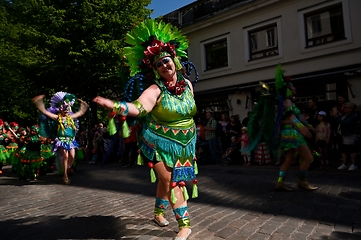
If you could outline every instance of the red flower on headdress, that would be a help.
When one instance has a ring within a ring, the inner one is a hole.
[[[142,62],[150,68],[153,68],[153,64],[154,60],[155,57],[160,55],[162,51],[163,52],[166,52],[170,54],[173,58],[176,56],[175,45],[169,42],[165,44],[164,42],[158,40],[153,38],[151,43],[149,46],[147,46],[145,51],[144,52],[145,57],[143,58]]]
[[[19,125],[15,122],[11,122],[10,125],[11,128],[18,126]]]
[[[164,45],[163,50],[169,53],[174,58],[176,56],[175,45],[170,43],[169,41],[168,43]]]

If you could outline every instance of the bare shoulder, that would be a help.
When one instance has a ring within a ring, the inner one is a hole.
[[[154,94],[159,95],[160,91],[161,91],[158,85],[154,84],[150,85],[144,92],[146,94],[152,95]]]
[[[193,85],[191,81],[190,80],[185,78],[185,80],[187,83],[192,93],[193,93]]]
[[[156,84],[152,84],[146,89],[144,91],[139,98],[140,101],[144,103],[144,102],[149,101],[155,102],[159,95],[160,95],[161,91],[157,85]]]

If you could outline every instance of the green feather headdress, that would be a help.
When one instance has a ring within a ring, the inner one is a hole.
[[[286,86],[286,82],[284,81],[283,76],[284,70],[281,69],[281,64],[278,64],[276,69],[275,76],[275,85],[277,93],[279,94],[279,90]]]
[[[187,54],[185,50],[188,48],[188,38],[179,31],[177,27],[173,26],[169,23],[167,24],[162,21],[158,22],[152,19],[148,19],[133,28],[126,36],[125,42],[131,46],[124,48],[124,57],[126,61],[125,65],[130,68],[130,76],[132,77],[139,73],[148,71],[154,69],[154,63],[161,58],[167,56],[171,56],[173,59],[177,70],[181,69],[182,66],[178,58],[182,57],[187,58]]]

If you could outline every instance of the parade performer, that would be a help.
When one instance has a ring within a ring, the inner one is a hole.
[[[76,99],[80,102],[80,108],[78,112],[72,113],[72,107],[76,100],[75,95],[64,92],[57,92],[52,96],[50,103],[51,107],[46,110],[43,101],[44,95],[40,95],[33,98],[33,101],[36,106],[48,119],[53,120],[48,123],[43,118],[39,121],[42,124],[41,129],[45,134],[41,133],[46,137],[50,137],[54,139],[53,152],[56,153],[61,162],[61,170],[63,174],[63,184],[70,184],[70,181],[68,177],[68,173],[73,163],[75,155],[75,150],[78,146],[78,144],[75,140],[75,136],[77,129],[76,119],[84,114],[88,108],[88,104],[80,99]]]
[[[279,64],[276,71],[276,80],[275,84],[278,97],[279,104],[277,108],[278,113],[276,119],[276,129],[277,127],[277,122],[280,122],[280,146],[284,151],[285,159],[282,165],[281,165],[275,189],[282,191],[293,191],[293,189],[284,184],[285,177],[295,158],[296,151],[301,159],[299,169],[299,176],[298,187],[307,190],[316,190],[317,187],[310,185],[307,181],[308,170],[313,157],[313,156],[306,142],[305,137],[311,137],[307,122],[303,121],[302,115],[296,106],[293,101],[296,94],[296,89],[292,84],[290,78],[283,75],[284,71],[282,70]],[[281,120],[277,121],[277,119]]]
[[[15,172],[17,171],[17,166],[19,162],[19,158],[16,156],[18,148],[18,144],[19,138],[20,136],[18,132],[19,126],[16,122],[11,122],[10,124],[6,123],[5,122],[5,127],[7,130],[7,134],[10,141],[10,142],[6,147],[8,151],[8,155],[9,155],[7,162],[8,163],[12,165],[12,171]]]
[[[26,179],[36,180],[39,174],[39,169],[43,160],[40,153],[40,147],[41,143],[44,139],[39,135],[39,125],[33,125],[30,130],[29,135],[21,139],[24,145],[19,151],[20,164],[17,170],[18,175],[20,180],[28,180]]]
[[[1,177],[2,173],[3,164],[5,164],[8,157],[8,152],[5,146],[8,135],[4,133],[4,123],[2,119],[0,119],[0,175]]]
[[[130,77],[145,78],[149,81],[154,79],[153,83],[134,101],[114,102],[108,99],[98,96],[93,101],[102,106],[112,110],[123,117],[129,116],[141,118],[145,117],[139,143],[140,152],[148,162],[152,175],[152,181],[155,181],[153,169],[157,174],[158,178],[154,214],[154,221],[160,226],[166,226],[170,223],[164,217],[166,207],[170,204],[179,226],[179,231],[175,239],[180,240],[185,240],[191,232],[190,225],[190,220],[187,203],[188,195],[185,185],[185,181],[193,180],[193,197],[197,196],[196,176],[197,172],[195,161],[196,130],[193,117],[196,113],[196,107],[193,95],[193,86],[188,77],[181,73],[182,69],[181,58],[187,56],[185,51],[188,47],[188,40],[177,28],[165,22],[148,19],[135,27],[126,37],[126,41],[130,46],[124,48],[126,66],[130,67]]]
[[[249,115],[249,121],[247,126],[248,136],[248,147],[241,150],[242,153],[250,152],[255,151],[254,155],[256,163],[263,163],[262,159],[269,159],[269,151],[274,153],[274,149],[277,149],[277,142],[274,135],[274,130],[276,110],[277,97],[272,90],[266,83],[260,82],[260,86],[255,89],[258,94],[258,98],[257,103],[252,111]]]

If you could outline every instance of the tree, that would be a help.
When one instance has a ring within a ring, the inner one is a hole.
[[[4,80],[7,86],[11,85],[15,82],[19,82],[29,94],[10,93],[9,98],[17,97],[19,102],[28,103],[31,97],[37,94],[44,93],[49,96],[58,91],[67,91],[73,93],[78,97],[90,102],[93,97],[99,94],[117,97],[121,97],[122,89],[119,73],[122,68],[122,50],[125,36],[134,24],[148,17],[151,11],[145,8],[152,0],[139,0],[135,1],[123,0],[85,0],[81,1],[59,0],[22,0],[8,1],[2,0],[0,4],[3,8],[2,15],[9,27],[7,34],[1,33],[13,49],[8,51],[7,55],[5,55],[6,49],[0,48],[1,56],[6,56],[1,63],[8,62],[3,66],[9,70],[8,78]],[[29,107],[23,116],[33,115],[33,108]],[[4,108],[0,108],[0,114],[4,116]],[[10,61],[12,57],[10,51],[17,56]],[[97,109],[93,104],[92,109]],[[9,105],[5,104],[7,109]]]

